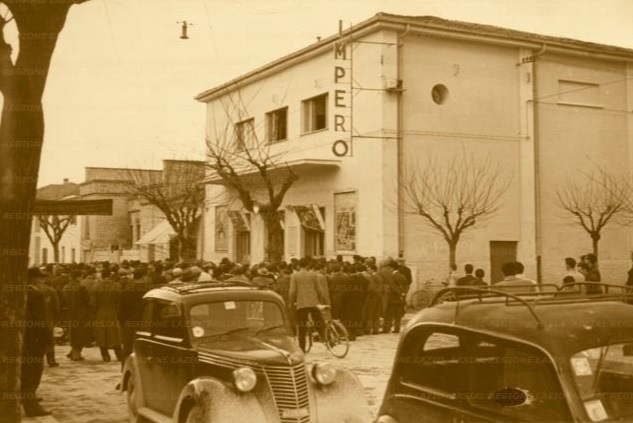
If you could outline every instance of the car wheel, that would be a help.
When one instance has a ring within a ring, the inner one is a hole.
[[[142,416],[138,415],[138,411],[137,394],[134,374],[133,373],[130,376],[128,381],[126,393],[127,399],[127,404],[129,419],[130,423],[145,423],[149,421]]]
[[[202,408],[198,405],[196,404],[191,407],[187,416],[186,423],[203,423],[203,412]]]

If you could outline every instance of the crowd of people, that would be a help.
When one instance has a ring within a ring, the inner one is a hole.
[[[353,256],[353,261],[345,261],[340,256],[331,260],[307,257],[277,264],[261,263],[251,266],[231,262],[227,257],[217,264],[210,262],[178,263],[168,261],[145,264],[140,262],[59,264],[30,269],[27,300],[27,320],[31,322],[25,336],[24,360],[22,375],[23,406],[28,417],[49,414],[39,405],[35,393],[41,377],[44,361],[51,367],[59,366],[54,347],[61,334],[69,340],[70,348],[66,357],[72,361],[83,361],[82,348],[95,346],[99,348],[103,362],[112,361],[111,351],[120,363],[131,353],[136,329],[140,320],[142,298],[147,291],[160,286],[185,282],[198,283],[225,281],[248,284],[277,292],[284,300],[292,326],[303,350],[305,346],[307,320],[311,317],[317,330],[322,331],[324,321],[321,314],[321,306],[329,306],[333,318],[339,319],[348,330],[350,340],[363,335],[398,332],[405,307],[405,297],[412,280],[411,270],[406,266],[403,259],[396,260],[388,258],[378,263],[374,257]]]
[[[26,327],[22,377],[23,403],[26,415],[48,414],[39,404],[35,395],[45,360],[52,367],[60,365],[55,356],[55,328],[63,328],[62,332],[71,345],[66,357],[72,361],[83,361],[82,348],[98,346],[103,362],[112,361],[110,350],[121,363],[131,353],[136,329],[140,320],[142,298],[149,289],[171,284],[222,281],[248,284],[277,292],[284,300],[293,329],[304,351],[309,318],[321,335],[324,327],[323,306],[329,306],[332,318],[337,319],[345,326],[352,341],[360,336],[399,332],[401,320],[405,312],[406,296],[412,281],[411,271],[402,259],[387,258],[378,262],[375,257],[356,256],[346,262],[339,256],[331,260],[307,257],[277,264],[261,263],[251,266],[235,263],[224,257],[218,264],[210,262],[175,263],[171,261],[147,263],[137,262],[47,265],[42,268],[30,268],[27,295],[27,320],[37,322]],[[523,263],[509,262],[502,265],[503,280],[490,284],[485,279],[485,271],[467,263],[464,267],[464,274],[458,277],[454,267],[445,284],[449,286],[490,286],[496,289],[538,290],[536,281],[525,276]],[[595,254],[587,254],[578,261],[570,257],[565,259],[566,272],[562,279],[562,285],[578,282],[601,282]],[[633,268],[629,275],[633,286]]]

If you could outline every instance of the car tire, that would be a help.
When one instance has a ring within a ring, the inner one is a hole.
[[[138,414],[138,410],[137,395],[135,379],[134,373],[132,372],[129,377],[127,385],[126,394],[128,413],[130,423],[148,423],[149,421],[144,417]]]
[[[187,419],[186,419],[185,423],[203,423],[203,410],[199,405],[195,404],[190,409],[187,415]]]

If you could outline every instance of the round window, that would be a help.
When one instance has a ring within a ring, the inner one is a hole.
[[[448,91],[447,87],[441,84],[437,84],[439,85],[435,85],[432,89],[432,98],[435,103],[439,105],[444,104],[448,97]]]

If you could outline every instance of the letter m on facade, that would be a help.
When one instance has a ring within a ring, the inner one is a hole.
[[[342,42],[338,42],[334,44],[334,58],[335,60],[339,59],[343,60],[347,60],[346,55],[346,43]]]

